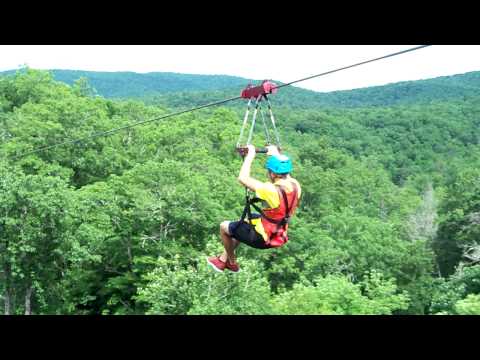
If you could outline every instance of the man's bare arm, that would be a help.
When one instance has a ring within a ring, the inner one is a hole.
[[[256,154],[254,145],[247,145],[248,149],[248,153],[246,156],[241,168],[240,173],[238,177],[238,181],[249,189],[253,191],[260,187],[263,183],[255,179],[250,176],[251,164],[252,164]]]

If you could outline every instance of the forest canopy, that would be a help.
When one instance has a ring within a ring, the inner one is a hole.
[[[290,241],[279,250],[259,251],[241,245],[238,255],[242,273],[218,273],[207,267],[205,257],[222,249],[218,234],[220,221],[239,219],[243,206],[244,194],[236,179],[242,160],[234,150],[245,104],[205,109],[88,140],[14,158],[33,149],[71,139],[76,139],[221,98],[230,91],[237,96],[244,79],[215,77],[207,80],[171,75],[169,81],[157,76],[145,80],[146,84],[162,83],[163,94],[135,85],[137,95],[126,93],[132,74],[116,73],[105,89],[89,79],[90,73],[72,73],[76,79],[69,84],[55,79],[55,72],[26,69],[0,77],[0,302],[7,314],[480,314],[480,105],[480,72],[342,92],[321,94],[287,87],[272,99],[283,144],[294,163],[293,176],[301,182],[304,195],[289,232]],[[265,158],[258,154],[251,174],[266,182],[264,167]],[[178,81],[192,81],[191,91],[178,92]]]

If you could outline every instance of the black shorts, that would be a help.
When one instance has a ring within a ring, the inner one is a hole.
[[[251,226],[248,222],[242,221],[238,221],[234,222],[230,222],[228,230],[231,236],[242,243],[254,248],[261,249],[267,249],[272,247],[266,244],[264,239],[262,235],[256,232],[255,228]]]

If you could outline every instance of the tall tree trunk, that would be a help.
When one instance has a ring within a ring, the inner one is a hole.
[[[133,259],[131,245],[131,240],[129,237],[127,244],[127,252],[129,263],[129,270],[131,271],[133,267]]]
[[[26,290],[25,295],[25,315],[30,315],[32,314],[31,309],[31,295],[32,297],[33,287],[30,285],[29,285]]]
[[[12,311],[10,310],[12,309],[11,302],[11,292],[10,288],[11,276],[10,267],[8,263],[7,263],[5,264],[4,265],[5,283],[4,298],[4,306],[5,306],[4,310],[4,314],[7,315],[11,315]]]
[[[9,290],[5,289],[4,296],[4,301],[5,309],[4,314],[7,315],[11,315],[11,296]]]

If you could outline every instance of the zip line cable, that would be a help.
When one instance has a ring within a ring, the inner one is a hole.
[[[121,127],[102,132],[98,132],[82,138],[75,139],[38,148],[26,152],[16,156],[10,157],[11,160],[15,160],[26,156],[35,153],[51,149],[60,146],[78,143],[90,139],[103,136],[107,136],[119,131],[148,123],[191,112],[205,108],[222,104],[243,98],[241,95],[223,100],[202,105],[192,108],[172,113],[158,117],[134,123]],[[292,85],[293,84],[329,74],[376,61],[399,55],[431,46],[432,45],[424,45],[412,48],[380,57],[354,64],[315,75],[304,78],[280,85],[275,87],[276,89]]]
[[[296,83],[308,80],[313,78],[322,76],[336,72],[350,68],[366,64],[372,62],[380,60],[399,55],[409,52],[421,49],[427,47],[432,46],[430,45],[424,45],[420,46],[408,49],[398,52],[387,55],[373,59],[354,64],[326,72],[301,79],[290,82],[276,87],[277,88],[281,88],[287,86],[289,86]]]
[[[81,142],[88,139],[109,135],[119,131],[123,130],[147,123],[164,119],[204,108],[217,105],[242,98],[240,96],[236,97],[203,105],[190,109],[179,111],[155,118],[150,119],[143,121],[138,122],[121,127],[102,132],[98,132],[88,136],[59,143],[54,144],[49,146],[41,147],[10,158],[13,160],[38,152],[43,151],[54,148],[59,146]]]

